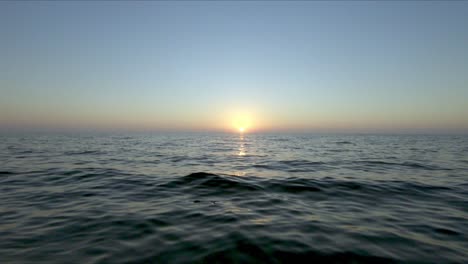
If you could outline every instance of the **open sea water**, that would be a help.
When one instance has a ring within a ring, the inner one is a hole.
[[[426,263],[468,263],[468,136],[376,135],[301,135],[221,134],[6,134],[0,136],[0,263],[318,263],[391,263],[395,262]]]

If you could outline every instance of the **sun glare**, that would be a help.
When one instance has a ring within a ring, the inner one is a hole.
[[[238,114],[232,118],[232,127],[241,133],[243,133],[252,126],[252,118],[249,116],[251,115],[243,114]]]

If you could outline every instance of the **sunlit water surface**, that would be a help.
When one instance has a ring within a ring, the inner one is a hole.
[[[34,135],[0,135],[0,263],[104,263],[269,262],[325,262],[329,263],[364,262],[414,262],[431,263],[468,262],[468,136],[341,136],[303,135],[155,134],[107,134],[57,135],[38,134]]]

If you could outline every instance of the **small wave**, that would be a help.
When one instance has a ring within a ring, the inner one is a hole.
[[[242,180],[238,177],[234,176],[222,175],[224,176],[209,173],[201,172],[196,172],[198,173],[193,173],[165,184],[159,186],[164,187],[183,187],[199,189],[207,188],[212,190],[225,191],[231,190],[232,191],[241,191],[245,190],[252,191],[261,189],[255,184],[247,182]]]
[[[439,193],[453,190],[449,187],[396,181],[385,181],[372,183],[356,181],[344,181],[332,179],[310,179],[293,177],[276,179],[272,178],[268,179],[263,179],[252,177],[248,178],[228,175],[220,175],[202,172],[198,172],[181,177],[158,186],[160,188],[181,189],[188,192],[207,194],[251,192],[261,191],[268,192],[272,191],[292,194],[299,193],[303,194],[308,193],[312,194],[325,192],[329,194],[332,193],[337,196],[345,196],[364,195],[373,196],[385,193],[388,195],[410,194],[417,196],[432,196]]]
[[[16,173],[9,171],[0,171],[0,175],[12,175],[16,174]]]
[[[251,165],[255,168],[259,168],[263,169],[283,171],[290,172],[314,172],[320,170],[326,169],[326,163],[318,161],[298,160],[283,160],[264,164],[257,164]]]
[[[433,232],[439,233],[444,235],[455,236],[459,235],[460,234],[456,231],[446,228],[437,228],[433,229],[435,231]]]
[[[336,142],[335,143],[335,144],[342,145],[350,145],[354,143],[347,141],[338,141]]]
[[[215,147],[217,148],[212,148],[211,151],[216,152],[223,152],[232,151],[232,148],[220,147]]]
[[[309,166],[322,165],[326,163],[322,162],[319,162],[321,161],[316,162],[305,160],[283,160],[278,162],[281,163],[291,166]]]
[[[209,243],[207,244],[217,246],[208,253],[209,254],[202,257],[201,263],[394,263],[397,261],[387,257],[355,252],[346,250],[327,253],[319,250],[312,249],[308,246],[302,243],[293,240],[283,241],[267,236],[260,239],[253,239],[242,233],[236,232],[232,232],[223,238],[224,243],[221,247],[219,243]]]
[[[178,146],[178,144],[173,142],[168,141],[163,143],[162,143],[158,146],[165,147],[169,147]]]
[[[266,189],[270,189],[278,191],[281,191],[289,193],[315,192],[319,192],[322,191],[316,181],[304,179],[296,178],[289,178],[291,179],[279,180],[271,180],[265,185],[267,185]]]
[[[183,161],[188,159],[187,157],[183,156],[177,156],[170,158],[170,161],[175,163]]]
[[[286,138],[275,138],[274,141],[281,142],[287,142],[291,140],[287,138]]]
[[[23,151],[18,151],[14,154],[31,154],[36,152],[32,150],[21,150]]]
[[[383,257],[379,256],[369,255],[363,255],[352,252],[341,252],[329,254],[325,254],[320,252],[313,251],[309,251],[301,253],[297,253],[284,251],[283,252],[278,252],[274,253],[276,259],[283,259],[285,263],[290,262],[301,263],[306,259],[311,262],[332,263],[396,263],[397,261],[390,258]]]
[[[162,161],[161,160],[155,159],[151,160],[147,160],[141,161],[141,163],[148,164],[153,164],[151,165],[158,164]]]
[[[86,151],[68,151],[63,154],[67,155],[94,155],[105,154],[104,152],[96,150],[90,150]]]
[[[371,166],[379,165],[380,166],[384,166],[405,167],[426,170],[453,170],[449,168],[445,168],[431,165],[422,164],[414,162],[404,162],[400,163],[372,160],[367,160],[365,161],[354,161],[351,163],[360,164]]]
[[[339,149],[332,149],[326,150],[330,152],[340,153],[350,151],[349,149],[345,149],[341,148]]]
[[[63,181],[75,182],[77,183],[83,181],[93,181],[97,179],[100,179],[108,177],[116,176],[131,175],[128,173],[117,169],[107,168],[95,168],[91,168],[87,168],[71,170],[65,171],[60,173],[60,171],[52,174],[59,174],[70,177],[59,177],[58,180]]]

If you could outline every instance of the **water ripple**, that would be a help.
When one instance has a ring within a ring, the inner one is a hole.
[[[465,145],[468,141],[466,137],[355,136],[201,135],[85,135],[15,136],[3,137],[0,146],[0,263],[268,263],[299,262],[339,263],[464,263],[468,257],[468,225],[468,180]]]

